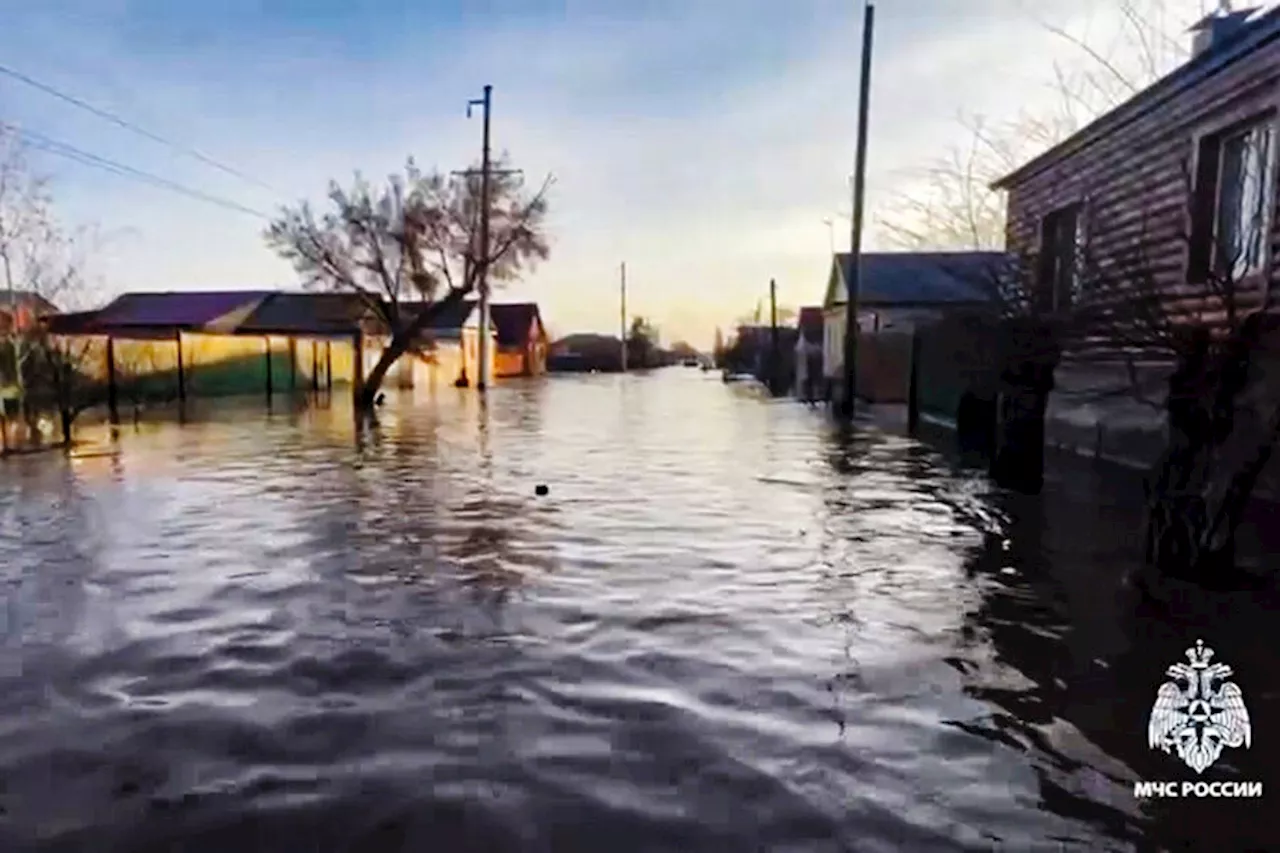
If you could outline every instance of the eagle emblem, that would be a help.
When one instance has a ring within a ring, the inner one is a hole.
[[[1197,639],[1195,646],[1185,651],[1189,663],[1175,662],[1166,671],[1167,681],[1160,686],[1150,716],[1148,730],[1149,747],[1176,755],[1199,775],[1217,760],[1225,747],[1249,747],[1251,742],[1251,725],[1240,687],[1228,679],[1234,674],[1232,668],[1224,663],[1211,663],[1214,652]]]

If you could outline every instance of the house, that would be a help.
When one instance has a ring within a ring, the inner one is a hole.
[[[497,378],[542,375],[547,371],[548,338],[537,303],[490,304],[490,318],[496,332],[497,344],[494,362],[494,373]]]
[[[592,333],[575,333],[556,341],[549,346],[548,369],[554,372],[610,372],[620,370],[622,361],[622,342],[619,337]]]
[[[243,337],[207,332],[212,328],[233,327],[253,313],[274,292],[262,290],[235,291],[141,292],[125,293],[96,311],[60,314],[50,318],[49,329],[55,335],[89,339],[80,368],[91,377],[104,382],[112,375],[125,399],[174,399],[197,387],[204,394],[258,393],[264,386],[268,362],[265,351],[271,342],[261,337]],[[283,350],[270,366],[282,389],[286,380],[280,371],[288,362]]]
[[[917,326],[929,323],[948,313],[990,304],[991,295],[984,285],[993,282],[1007,263],[1007,255],[996,252],[889,252],[862,254],[859,280],[858,321],[860,336],[890,331],[908,333]],[[823,303],[823,372],[829,399],[837,400],[842,392],[848,283],[852,270],[850,253],[839,253],[833,256]]]
[[[1044,309],[1064,316],[1091,298],[1109,269],[1121,271],[1109,279],[1118,287],[1147,286],[1152,293],[1203,293],[1205,283],[1227,274],[1235,283],[1237,309],[1246,311],[1274,303],[1277,238],[1277,152],[1280,93],[1280,10],[1213,14],[1198,24],[1191,59],[1155,83],[997,182],[993,188],[1007,192],[1009,250],[1033,260],[1036,295]],[[1137,344],[1121,347],[1096,334],[1064,354],[1046,417],[1047,442],[1138,466],[1151,463],[1163,449],[1163,413],[1126,393],[1105,393],[1132,387],[1129,362],[1136,361],[1139,382],[1147,386],[1148,399],[1159,401],[1170,364],[1150,348]],[[1122,266],[1137,253],[1144,260],[1142,271]],[[1080,403],[1084,391],[1092,402]]]
[[[0,291],[0,334],[8,334],[16,329],[20,330],[31,327],[40,317],[58,313],[58,308],[41,295],[32,291]]]
[[[83,371],[101,381],[113,377],[122,392],[153,398],[180,397],[193,392],[205,396],[259,393],[352,384],[357,378],[357,363],[368,376],[389,341],[380,317],[360,294],[247,291],[125,293],[98,311],[51,316],[48,328],[56,335],[89,339]],[[412,352],[399,359],[386,380],[388,387],[450,386],[463,374],[473,383],[478,373],[479,314],[476,300],[452,303],[431,320]],[[401,312],[423,307],[424,303],[401,303]],[[362,352],[357,362],[355,342],[360,339]]]
[[[795,356],[795,394],[805,400],[819,399],[823,388],[823,350],[824,318],[822,306],[809,306],[800,308],[797,319],[797,330]]]
[[[433,317],[417,341],[414,351],[402,358],[393,370],[393,383],[403,388],[413,387],[436,388],[453,385],[461,379],[474,386],[480,379],[479,347],[481,320],[479,300],[463,299],[444,308]],[[385,339],[375,335],[367,338],[365,349],[365,376],[375,366],[385,345]],[[489,345],[491,354],[484,383],[491,384],[495,375],[495,355],[497,351],[497,335],[491,323]],[[400,310],[408,314],[425,307],[425,303],[401,303]]]

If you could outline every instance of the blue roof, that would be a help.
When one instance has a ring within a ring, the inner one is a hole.
[[[859,304],[871,306],[972,303],[988,301],[993,290],[991,286],[1008,261],[1008,256],[1000,252],[922,252],[876,253],[862,253],[858,295]],[[837,258],[846,282],[851,276],[851,254],[838,252]]]

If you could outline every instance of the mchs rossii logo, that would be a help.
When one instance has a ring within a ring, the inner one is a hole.
[[[1230,680],[1234,673],[1231,667],[1222,662],[1212,662],[1215,653],[1198,639],[1194,646],[1186,650],[1187,663],[1175,662],[1166,669],[1167,681],[1160,686],[1149,718],[1148,745],[1176,757],[1200,776],[1219,759],[1226,748],[1250,748],[1252,736],[1251,723],[1240,686]],[[1245,781],[1183,780],[1179,781],[1145,781],[1134,783],[1135,797],[1261,797],[1263,783]]]

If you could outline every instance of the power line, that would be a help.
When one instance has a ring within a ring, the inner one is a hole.
[[[29,131],[0,121],[0,128],[22,137],[32,148],[59,156],[118,175],[168,190],[227,209],[265,219],[271,218],[263,212],[224,198],[219,197],[92,153],[33,131]]]
[[[279,195],[279,191],[267,184],[232,167],[226,165],[188,146],[184,146],[136,125],[110,112],[95,106],[7,66],[0,65],[0,73],[68,103],[134,133],[183,153],[225,173]]]

